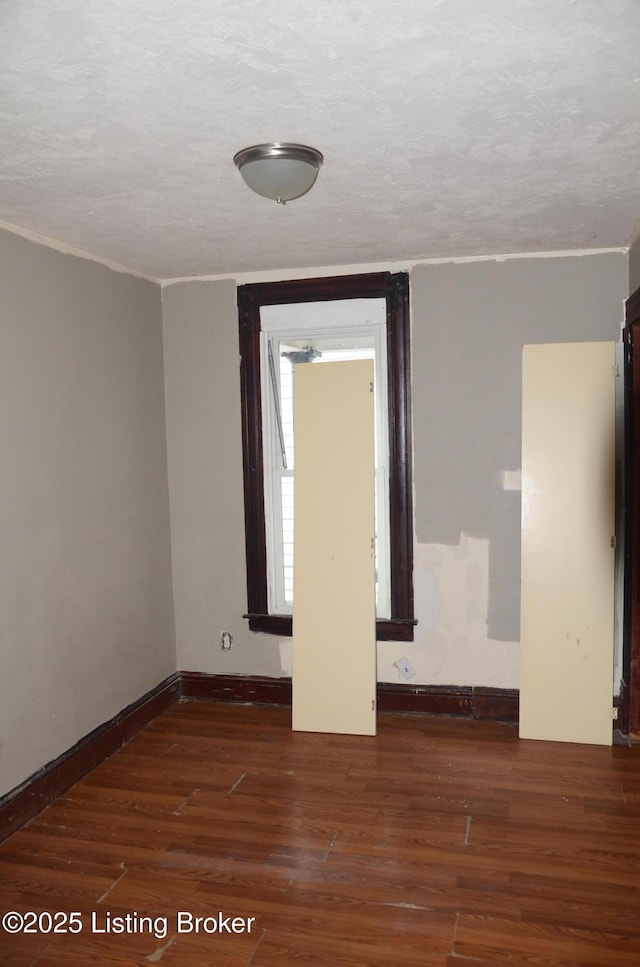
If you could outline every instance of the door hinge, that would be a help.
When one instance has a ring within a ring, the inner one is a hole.
[[[610,538],[610,544],[611,548],[616,548],[617,544],[617,539],[615,535]]]

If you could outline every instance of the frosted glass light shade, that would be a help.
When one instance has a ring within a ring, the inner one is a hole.
[[[246,148],[237,153],[233,159],[247,185],[257,194],[283,204],[287,201],[300,197],[309,191],[315,182],[320,168],[323,162],[323,155],[315,149],[303,145],[288,143],[269,143]]]

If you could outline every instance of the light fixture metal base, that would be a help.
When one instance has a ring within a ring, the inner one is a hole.
[[[324,160],[322,153],[314,148],[296,143],[280,142],[272,142],[248,147],[236,153],[233,159],[247,185],[256,193],[273,200],[282,205],[307,193],[315,182],[320,168]]]

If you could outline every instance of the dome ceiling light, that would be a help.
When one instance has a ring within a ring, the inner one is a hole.
[[[314,184],[323,161],[323,155],[316,149],[301,144],[272,142],[248,147],[236,153],[233,160],[247,185],[258,194],[282,204],[306,194]]]

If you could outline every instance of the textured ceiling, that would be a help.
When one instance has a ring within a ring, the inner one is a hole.
[[[627,245],[640,215],[640,2],[634,0],[177,0],[0,0],[0,219],[158,278],[328,265]],[[232,163],[232,155],[243,146],[270,140],[300,141],[321,149],[326,162],[309,195],[282,207],[249,192]]]

